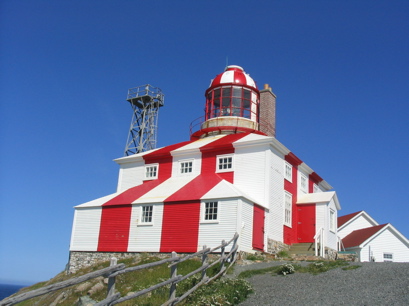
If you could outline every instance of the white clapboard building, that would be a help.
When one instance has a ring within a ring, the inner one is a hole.
[[[75,211],[70,248],[71,253],[83,252],[87,253],[114,252],[124,253],[141,252],[197,252],[204,245],[210,247],[219,245],[222,239],[229,240],[236,232],[240,234],[238,243],[240,251],[250,252],[261,251],[273,253],[292,244],[319,241],[322,249],[335,251],[337,247],[337,219],[340,206],[337,196],[332,187],[291,151],[275,138],[275,96],[267,84],[260,92],[251,77],[239,66],[228,66],[224,72],[215,77],[206,91],[205,116],[192,133],[190,140],[149,151],[120,158],[114,161],[120,166],[117,192],[77,206]]]
[[[338,218],[338,234],[342,240],[342,246],[347,251],[356,253],[360,262],[409,262],[409,240],[404,236],[393,226],[389,223],[380,225],[364,211],[359,211]]]

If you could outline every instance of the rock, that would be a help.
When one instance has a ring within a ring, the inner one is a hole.
[[[80,297],[76,305],[77,306],[91,306],[97,303],[97,302],[92,299],[88,296],[82,296],[84,297]]]

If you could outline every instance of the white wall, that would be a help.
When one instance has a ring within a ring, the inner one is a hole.
[[[253,203],[250,203],[244,200],[239,200],[239,208],[241,211],[240,216],[241,214],[241,221],[239,225],[240,229],[239,234],[240,235],[239,240],[239,250],[247,252],[254,252],[252,246],[253,219]]]
[[[365,228],[370,227],[371,227],[378,224],[373,224],[365,215],[361,215],[354,220],[354,221],[347,225],[346,225],[338,230],[338,234],[342,239],[348,235],[352,232],[356,230]]]
[[[128,247],[128,252],[159,252],[160,248],[162,227],[163,213],[163,203],[154,203],[153,206],[153,210],[152,217],[153,221],[151,225],[144,225],[140,222],[141,218],[142,205],[132,205],[132,210],[130,223],[130,227]]]
[[[393,262],[409,262],[409,250],[408,246],[403,243],[389,228],[382,231],[367,243],[362,248],[360,257],[361,261],[369,261],[369,249],[376,262],[384,262],[383,253],[393,253]]]
[[[202,249],[203,245],[212,248],[217,246],[221,244],[222,240],[228,241],[233,237],[236,232],[237,227],[237,223],[238,199],[230,199],[226,200],[216,199],[214,200],[219,202],[218,213],[219,220],[215,223],[210,223],[206,221],[203,221],[204,211],[204,205],[201,205],[199,229],[198,246],[198,251]],[[230,247],[227,249],[230,250]]]
[[[337,209],[333,198],[327,206],[326,219],[327,217],[326,225],[327,223],[327,233],[328,231],[327,240],[327,247],[337,250],[338,246],[337,241],[338,243],[337,234],[337,227],[335,224],[335,232],[331,231],[330,228],[330,212],[331,208],[334,211],[335,215],[335,222],[336,224],[338,210]]]
[[[268,202],[268,198],[266,198],[268,184],[266,179],[269,174],[269,166],[267,166],[266,159],[267,150],[262,150],[259,145],[258,147],[240,147],[235,149],[234,174],[234,185],[245,193],[250,196],[258,203],[265,206]]]
[[[284,187],[284,158],[280,153],[273,151],[268,151],[267,160],[269,167],[268,193],[269,209],[269,213],[266,212],[266,220],[268,220],[268,227],[266,227],[266,236],[271,239],[278,241],[283,242],[283,233],[284,211],[284,192],[283,194]]]
[[[100,223],[102,211],[101,207],[88,207],[86,208],[76,208],[75,211],[71,239],[70,247],[70,251],[97,251],[99,235]]]
[[[144,163],[143,161],[139,161],[137,162],[128,163],[122,164],[120,165],[119,176],[118,181],[117,192],[120,192],[128,189],[137,185],[139,185],[143,183],[144,173]]]

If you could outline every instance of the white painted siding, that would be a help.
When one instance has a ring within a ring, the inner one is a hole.
[[[266,220],[268,220],[266,231],[266,236],[271,239],[278,241],[283,242],[283,231],[284,213],[283,215],[284,207],[284,200],[283,196],[284,184],[284,157],[280,153],[272,151],[268,151],[267,158],[270,167],[268,167],[270,171],[269,175],[268,186],[269,193],[268,197],[269,205],[269,212],[266,216]]]
[[[88,207],[86,208],[79,208],[75,209],[74,219],[70,247],[70,251],[97,251],[99,235],[101,215],[102,211],[101,207]]]
[[[364,245],[361,251],[361,261],[369,261],[369,248],[376,262],[384,262],[383,253],[393,253],[393,262],[409,262],[409,250],[408,246],[403,243],[389,228],[384,229],[386,230],[381,230],[379,234],[375,235],[371,240]]]
[[[348,235],[352,232],[356,230],[365,228],[370,227],[374,225],[369,219],[367,219],[365,215],[359,215],[354,221],[338,230],[338,234],[342,239]]]
[[[325,229],[326,227],[326,221],[327,204],[325,203],[318,203],[320,204],[316,204],[316,233],[321,227]]]
[[[201,153],[200,151],[187,155],[181,155],[173,156],[172,173],[172,177],[177,177],[189,175],[199,175],[201,170]],[[180,161],[187,161],[192,159],[193,165],[192,173],[186,174],[181,174],[180,169]]]
[[[132,187],[139,185],[143,183],[144,173],[144,163],[143,161],[139,161],[137,162],[122,164],[120,166],[119,177],[118,181],[117,192],[120,192]]]
[[[132,205],[132,211],[131,215],[129,239],[128,248],[128,252],[159,252],[160,248],[161,236],[162,229],[163,209],[163,203],[149,204],[153,206],[152,220],[153,219],[152,225],[144,225],[140,222],[141,212],[141,205]]]
[[[237,223],[238,199],[230,199],[228,200],[214,199],[214,201],[218,201],[218,222],[216,223],[203,222],[204,210],[204,205],[201,205],[199,230],[198,245],[198,251],[202,249],[203,245],[212,248],[217,246],[221,244],[222,240],[228,241],[234,236],[237,227]]]
[[[253,203],[250,203],[244,200],[241,200],[241,221],[240,230],[239,235],[240,233],[239,244],[239,250],[241,251],[250,252],[254,252],[252,246],[252,242],[253,220]]]
[[[269,173],[269,167],[266,162],[266,150],[264,150],[259,146],[255,147],[244,147],[236,148],[234,166],[234,185],[245,193],[254,198],[259,203],[267,203],[268,199],[266,198],[266,194],[268,186],[268,182],[265,178]]]
[[[326,216],[327,220],[326,225],[327,223],[327,233],[328,231],[326,246],[335,250],[337,250],[337,227],[335,224],[335,232],[330,231],[330,212],[331,208],[334,211],[335,215],[335,223],[337,219],[337,212],[336,206],[334,202],[334,199],[332,199],[327,206]]]

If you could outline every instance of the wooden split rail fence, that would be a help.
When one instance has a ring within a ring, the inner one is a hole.
[[[202,250],[196,253],[180,257],[174,251],[170,258],[165,259],[155,262],[126,268],[125,264],[117,264],[116,258],[111,259],[111,266],[109,267],[58,283],[52,284],[42,288],[20,294],[16,296],[0,301],[0,306],[12,305],[26,300],[65,288],[102,276],[108,278],[108,288],[107,297],[102,301],[94,305],[96,306],[109,305],[113,305],[139,297],[159,288],[170,285],[169,294],[169,299],[162,305],[174,305],[182,301],[201,286],[208,283],[226,273],[227,269],[231,267],[236,260],[238,246],[237,241],[239,236],[237,232],[229,242],[222,241],[221,245],[211,249],[204,246]],[[148,269],[165,263],[169,263],[170,273],[170,278],[167,280],[142,290],[123,297],[115,291],[115,280],[118,275],[144,269]],[[201,256],[202,265],[197,269],[183,276],[177,274],[177,265],[185,260]],[[201,278],[199,282],[181,296],[176,297],[176,284],[198,273],[201,273]],[[216,265],[219,265],[219,271],[212,277],[207,277],[206,270]],[[220,256],[217,260],[210,263],[208,261],[208,254],[220,252]],[[230,252],[226,252],[226,248],[231,244]]]

